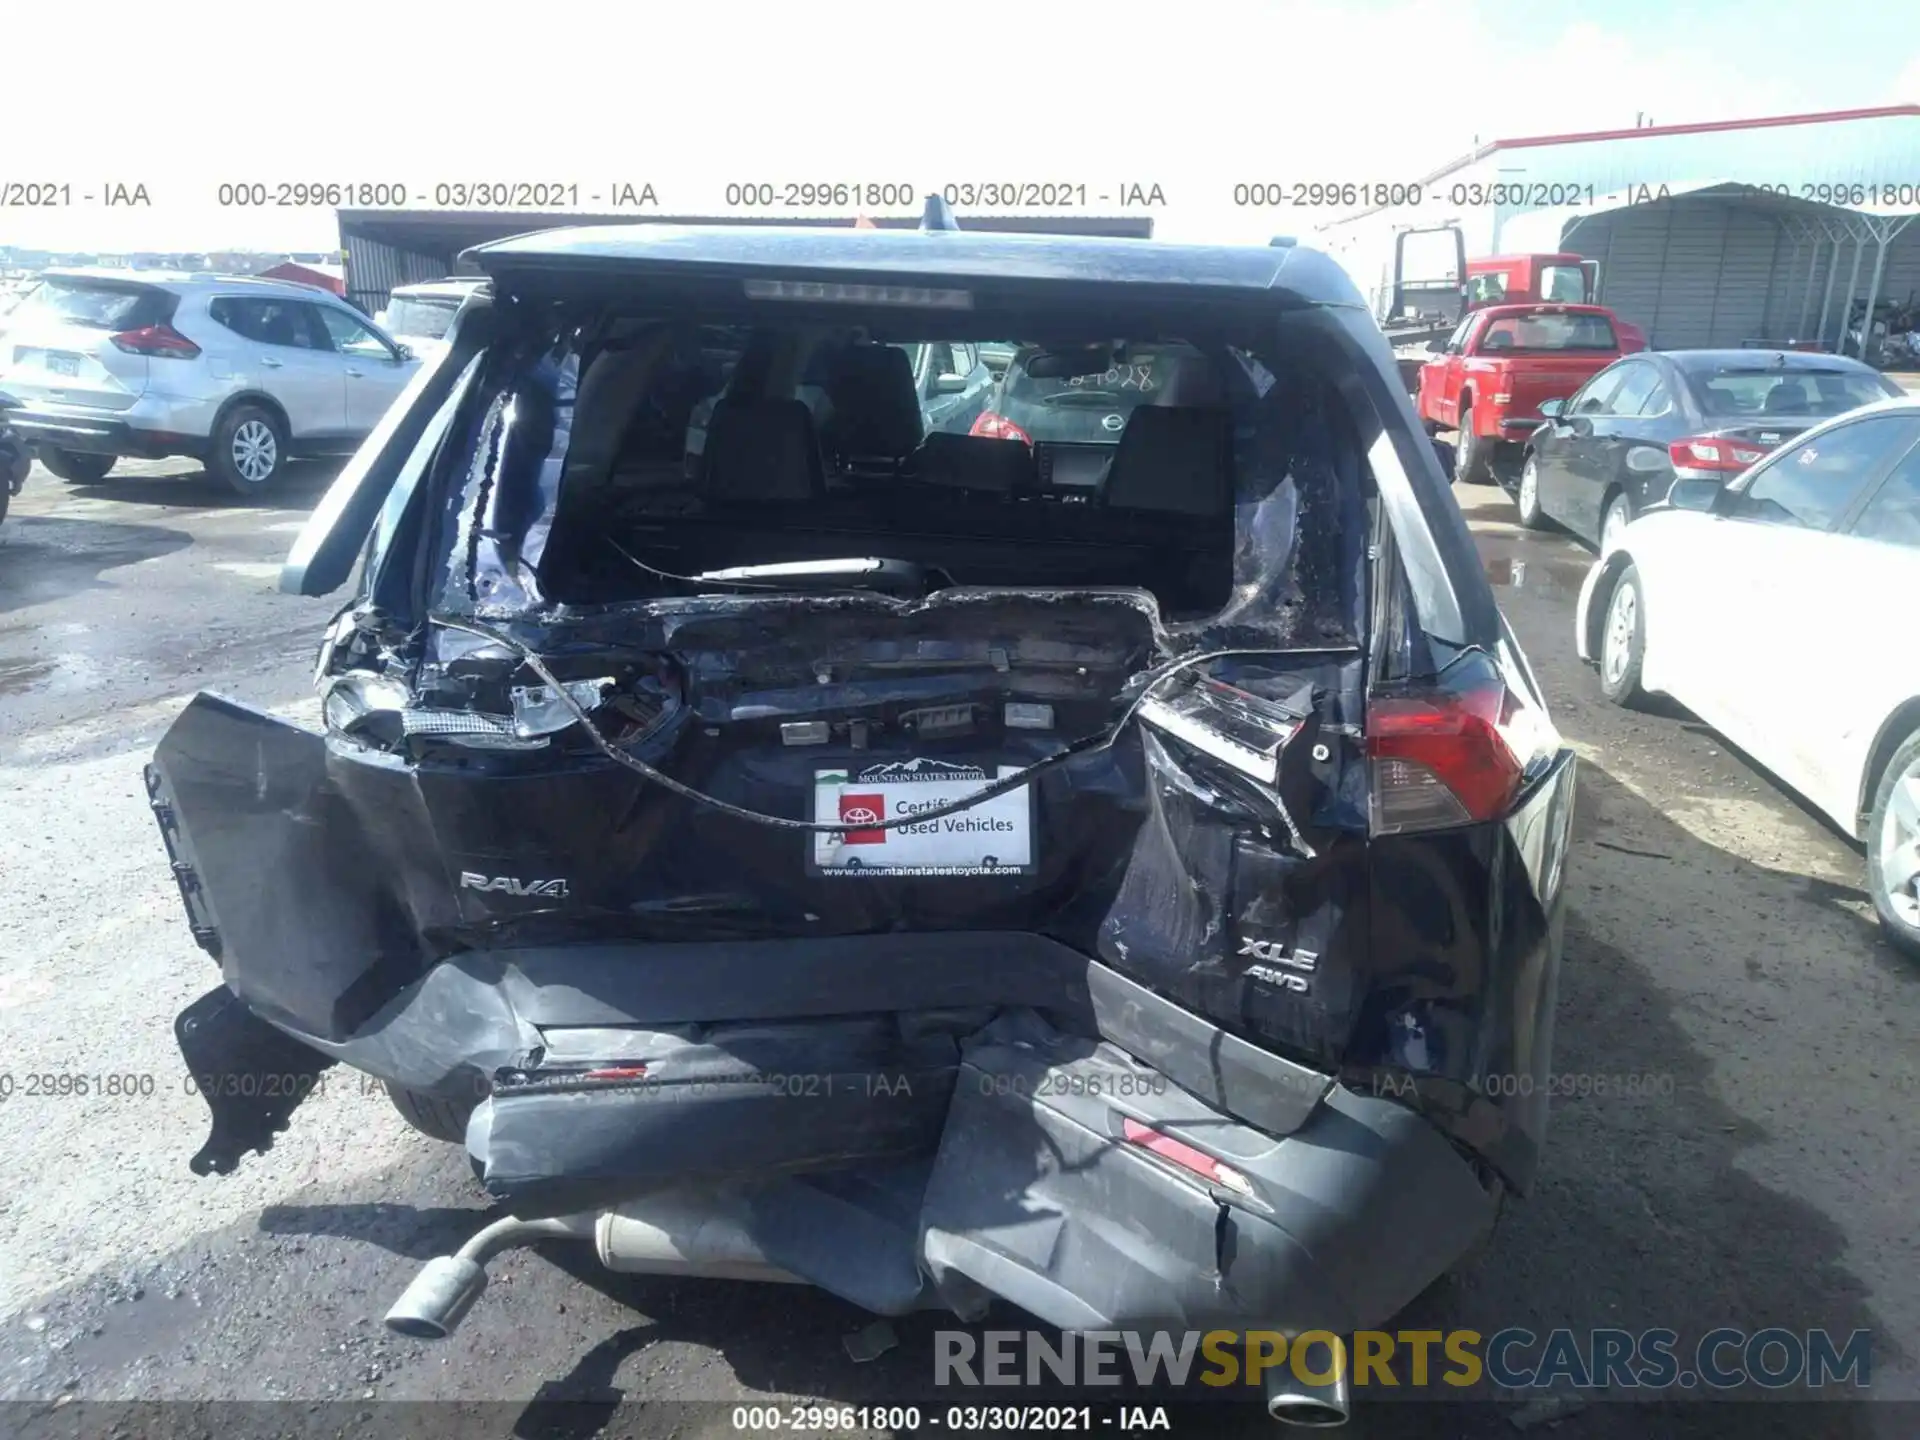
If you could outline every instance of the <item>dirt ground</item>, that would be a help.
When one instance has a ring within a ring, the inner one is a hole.
[[[408,1132],[380,1094],[341,1085],[302,1109],[279,1144],[226,1179],[195,1179],[185,1162],[204,1134],[204,1103],[184,1090],[171,1018],[218,977],[187,935],[141,789],[139,767],[169,717],[200,686],[305,714],[314,644],[333,604],[277,594],[277,564],[327,474],[305,475],[273,510],[235,504],[190,465],[171,464],[70,488],[37,469],[0,532],[0,811],[8,820],[0,911],[0,1070],[149,1076],[120,1097],[0,1103],[0,1414],[20,1433],[287,1433],[716,1434],[733,1430],[733,1401],[807,1397],[849,1404],[915,1400],[936,1414],[955,1399],[931,1390],[933,1317],[899,1323],[895,1349],[856,1365],[841,1345],[867,1318],[822,1294],[796,1288],[610,1278],[564,1248],[510,1254],[457,1338],[439,1344],[394,1338],[378,1321],[421,1262],[460,1243],[484,1204],[459,1152]],[[1549,694],[1555,720],[1583,757],[1555,1066],[1567,1074],[1666,1076],[1657,1094],[1558,1100],[1539,1188],[1513,1207],[1477,1275],[1423,1303],[1419,1320],[1482,1330],[1665,1326],[1691,1335],[1720,1325],[1873,1332],[1872,1404],[1731,1405],[1682,1393],[1650,1407],[1604,1396],[1550,1423],[1559,1436],[1920,1435],[1920,1258],[1914,1237],[1920,1157],[1920,971],[1877,938],[1853,847],[1683,711],[1635,715],[1610,707],[1572,653],[1570,612],[1589,557],[1565,537],[1521,534],[1499,490],[1460,493],[1500,600]],[[1515,1433],[1515,1400],[1483,1391],[1474,1402],[1362,1405],[1346,1434],[1449,1437]],[[1245,1407],[1218,1407],[1175,1428],[1222,1432],[1271,1424]],[[115,1411],[107,1401],[173,1404]]]

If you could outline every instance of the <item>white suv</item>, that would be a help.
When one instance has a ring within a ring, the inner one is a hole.
[[[397,287],[391,291],[388,306],[376,315],[376,322],[397,340],[423,356],[430,356],[445,348],[445,334],[466,298],[486,284],[483,278],[451,278]]]
[[[256,493],[274,482],[291,456],[351,452],[370,432],[419,369],[419,358],[345,303],[314,286],[227,276],[94,271],[51,271],[0,323],[0,387],[22,402],[9,418],[51,472],[70,482],[98,482],[121,456],[192,456],[241,493]]]

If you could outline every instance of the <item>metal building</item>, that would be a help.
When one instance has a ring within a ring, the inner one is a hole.
[[[1920,301],[1920,104],[1875,109],[1493,141],[1423,178],[1417,204],[1359,212],[1322,226],[1318,237],[1379,306],[1391,284],[1395,234],[1457,224],[1471,256],[1569,251],[1599,262],[1599,300],[1646,330],[1656,349],[1818,341],[1839,348],[1856,301]]]
[[[393,287],[461,274],[457,258],[464,249],[493,240],[560,226],[649,223],[698,225],[727,224],[845,229],[856,224],[856,216],[792,218],[670,216],[632,213],[600,215],[565,212],[530,213],[433,210],[343,210],[336,211],[349,300],[370,315],[383,308]],[[1151,217],[1105,217],[1069,214],[1052,216],[960,216],[962,228],[998,232],[1074,234],[1150,239],[1153,225]],[[877,217],[868,222],[875,228],[916,229],[920,217]]]

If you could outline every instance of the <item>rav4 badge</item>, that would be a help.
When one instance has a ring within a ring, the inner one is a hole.
[[[499,892],[521,897],[566,898],[569,893],[567,881],[563,878],[527,881],[508,876],[489,877],[472,872],[461,872],[460,887],[486,892]]]

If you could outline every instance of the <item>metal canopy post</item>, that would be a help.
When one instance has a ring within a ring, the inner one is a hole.
[[[1855,253],[1847,288],[1841,302],[1835,353],[1842,355],[1846,354],[1847,331],[1853,299],[1857,291],[1857,284],[1867,242],[1867,234],[1864,229],[1855,236]]]
[[[1839,272],[1839,263],[1842,239],[1835,235],[1832,261],[1830,265],[1815,338],[1817,343],[1823,346],[1826,344],[1826,326],[1831,310],[1834,286]]]
[[[1808,231],[1812,243],[1809,268],[1803,292],[1803,301],[1799,319],[1793,338],[1796,342],[1804,337],[1808,322],[1820,258],[1822,235],[1809,226]]]

